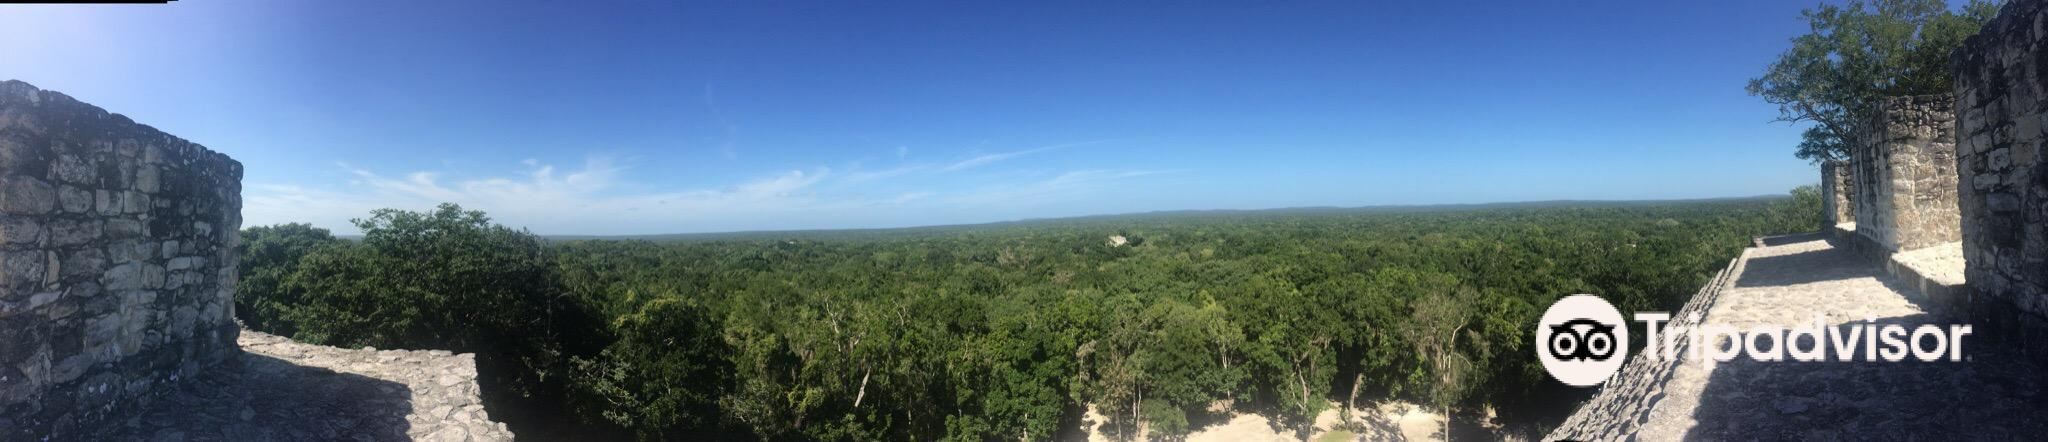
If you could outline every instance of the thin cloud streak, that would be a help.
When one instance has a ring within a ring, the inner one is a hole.
[[[623,169],[604,159],[592,159],[580,169],[563,174],[553,166],[527,162],[529,168],[523,175],[447,181],[435,172],[415,172],[395,177],[345,165],[341,166],[354,177],[347,189],[339,191],[284,184],[251,184],[245,212],[248,226],[287,222],[311,222],[318,226],[344,232],[353,230],[347,220],[367,216],[370,210],[381,208],[425,210],[445,201],[485,211],[506,224],[548,232],[610,230],[626,224],[656,225],[663,223],[688,226],[689,221],[715,218],[754,219],[830,207],[813,194],[813,187],[834,175],[830,169],[792,170],[721,187],[679,191],[632,194],[617,193]],[[620,218],[632,212],[633,223]]]
[[[1109,170],[1098,169],[1069,171],[1051,178],[1016,186],[992,186],[968,193],[956,195],[946,201],[949,205],[978,206],[1045,202],[1083,197],[1098,194],[1110,184],[1135,178],[1181,172],[1176,170]]]
[[[548,234],[635,234],[794,229],[886,227],[997,221],[1060,215],[1059,209],[1045,204],[1085,203],[1104,197],[1127,180],[1177,172],[1173,170],[1090,169],[1023,175],[1002,171],[979,175],[940,177],[932,165],[907,165],[884,170],[839,172],[829,168],[789,169],[719,186],[646,191],[650,184],[627,179],[628,168],[597,156],[571,170],[529,159],[522,162],[524,170],[499,176],[452,178],[438,170],[388,174],[337,163],[351,177],[344,185],[328,188],[276,183],[252,183],[248,188],[244,216],[248,226],[304,221],[345,234],[356,232],[350,220],[365,217],[374,209],[428,210],[444,201],[487,212],[500,223]]]
[[[1024,156],[1065,148],[1104,143],[1116,140],[1114,139],[1104,139],[1081,142],[1052,145],[1017,151],[986,154],[953,163],[940,170],[948,172],[963,170],[983,166]]]
[[[888,169],[869,171],[854,170],[844,175],[841,180],[847,183],[865,183],[899,177],[928,169],[925,165],[908,165]]]

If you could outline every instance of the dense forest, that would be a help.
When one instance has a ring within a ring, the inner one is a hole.
[[[1331,209],[1153,214],[890,230],[700,235],[648,240],[551,240],[493,223],[485,214],[448,204],[428,213],[383,209],[357,221],[364,236],[346,240],[303,224],[251,227],[242,232],[237,314],[249,328],[328,345],[442,349],[477,353],[491,413],[525,437],[634,436],[646,439],[1047,440],[1074,429],[1089,405],[1109,420],[1111,435],[1173,438],[1232,413],[1260,413],[1302,435],[1319,411],[1398,399],[1452,411],[1498,410],[1503,418],[1543,419],[1577,396],[1545,378],[1527,343],[1537,317],[1552,300],[1573,293],[1597,293],[1628,311],[1673,309],[1756,235],[1811,231],[1820,223],[1819,195],[1809,186],[1786,198],[1389,209]]]

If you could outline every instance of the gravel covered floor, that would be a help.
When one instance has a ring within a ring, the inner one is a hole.
[[[491,421],[481,404],[473,355],[434,351],[346,349],[305,344],[245,329],[238,340],[244,355],[180,386],[178,390],[153,402],[127,421],[105,427],[93,440],[206,441],[290,441],[313,440],[375,441],[416,440],[439,441],[500,441],[513,439],[504,424]]]
[[[1922,362],[1909,357],[1903,362],[1866,361],[1859,355],[1852,361],[1837,360],[1831,348],[1828,360],[1812,362],[1760,362],[1743,356],[1728,362],[1680,360],[1658,361],[1634,355],[1618,376],[1547,438],[1672,440],[1683,439],[1806,439],[1829,440],[1960,439],[2035,440],[2048,432],[2048,411],[2038,366],[2006,348],[1973,336],[1964,338],[1964,361]],[[1919,294],[1897,283],[1850,252],[1833,247],[1819,235],[1805,235],[1772,241],[1770,246],[1749,249],[1726,271],[1729,276],[1712,284],[1674,317],[1701,310],[1705,324],[1727,324],[1743,329],[1762,324],[1809,324],[1816,313],[1824,314],[1827,325],[1842,330],[1867,324],[1900,324],[1909,330],[1922,324],[1948,325],[1963,322],[1927,311]]]

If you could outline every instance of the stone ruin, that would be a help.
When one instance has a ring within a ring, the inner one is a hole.
[[[1849,159],[1822,162],[1823,229],[1844,249],[1854,251],[1877,264],[1889,274],[1927,296],[1938,306],[1964,302],[1957,296],[1964,291],[1960,257],[1961,215],[1957,205],[1956,172],[1955,100],[1948,94],[1886,98],[1871,119],[1852,129]]]
[[[235,245],[240,223],[242,165],[226,156],[58,93],[41,91],[23,82],[0,82],[0,433],[0,438],[69,432],[140,404],[235,354],[238,329],[233,317]]]
[[[1863,248],[1886,254],[1919,249],[1959,240],[1960,234],[1956,195],[1954,115],[1954,100],[1946,95],[1886,98],[1874,120],[1859,129],[1849,162],[1855,232],[1864,241]]]
[[[1954,94],[1890,98],[1883,102],[1879,116],[1858,130],[1849,161],[1821,164],[1824,213],[1836,238],[1849,241],[1857,249],[1881,259],[1891,273],[1922,289],[1936,304],[1969,316],[1989,337],[2013,339],[2037,357],[2048,359],[2048,162],[2042,159],[2048,139],[2048,60],[2048,5],[2040,1],[2013,1],[1954,54]],[[1928,253],[1956,254],[1962,270],[1950,282],[1899,258]]]
[[[344,349],[306,344],[241,328],[233,318],[243,166],[231,158],[61,94],[16,81],[0,82],[0,440],[334,440],[345,438],[493,441],[513,439],[508,427],[490,419],[482,404],[474,355],[435,350]]]
[[[2048,161],[2042,161],[2048,135],[2048,65],[2048,29],[2048,6],[2039,1],[2013,1],[2003,6],[1999,15],[1954,53],[1955,93],[1961,114],[1956,126],[1962,142],[1956,159],[1965,276],[1975,300],[1970,311],[1974,323],[2000,331],[2039,357],[2048,356]]]
[[[1820,165],[1822,174],[1821,189],[1824,218],[1822,229],[1842,224],[1855,222],[1854,211],[1854,203],[1851,198],[1855,188],[1848,169],[1848,162],[1839,160],[1829,160]]]

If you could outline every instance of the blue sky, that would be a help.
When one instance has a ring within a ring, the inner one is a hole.
[[[1777,194],[1819,180],[1814,167],[1791,156],[1800,128],[1770,121],[1776,110],[1741,89],[1804,28],[1801,1],[1321,2],[702,2],[185,0],[166,6],[0,5],[0,76],[60,91],[231,155],[245,164],[245,226],[301,221],[349,234],[349,220],[381,206],[421,210],[445,200],[488,211],[501,222],[549,234],[615,234],[928,225],[1160,210],[1457,203],[1566,199],[1667,199]]]

